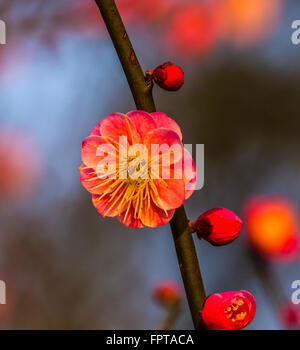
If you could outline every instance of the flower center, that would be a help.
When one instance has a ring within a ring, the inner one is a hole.
[[[233,301],[230,306],[228,306],[225,310],[226,318],[231,320],[233,322],[239,321],[243,321],[247,315],[248,313],[247,306],[243,300],[241,299],[237,299]]]
[[[129,156],[125,159],[117,163],[114,171],[115,175],[115,179],[106,179],[104,183],[111,183],[100,196],[97,200],[101,200],[104,196],[108,195],[109,197],[108,202],[110,205],[107,211],[108,212],[113,209],[117,211],[119,216],[125,211],[124,222],[125,222],[129,214],[130,207],[134,207],[133,215],[135,219],[140,219],[144,209],[149,210],[151,205],[151,201],[155,200],[164,211],[167,216],[169,214],[161,202],[157,188],[151,176],[151,161],[148,161],[147,157],[140,157],[140,153],[138,151],[137,154],[133,156]],[[162,178],[157,181],[164,181]]]

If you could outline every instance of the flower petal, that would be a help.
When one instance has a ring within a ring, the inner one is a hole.
[[[181,130],[177,123],[172,119],[167,116],[166,114],[159,112],[153,112],[155,113],[151,113],[151,115],[156,124],[157,128],[162,128],[160,127],[166,128],[172,130],[176,133],[177,133],[181,141],[182,139],[182,135]]]
[[[86,167],[83,163],[79,168],[80,174],[80,180],[84,188],[91,193],[96,194],[100,194],[104,192],[115,180],[111,179],[99,179],[99,178],[96,173],[95,169]]]
[[[105,137],[92,135],[83,140],[82,145],[81,155],[82,161],[85,164],[89,167],[96,169],[97,165],[108,155],[107,152],[112,156],[115,154],[115,161],[116,157],[115,146],[113,140]],[[103,155],[99,154],[100,149],[103,151]]]
[[[101,136],[100,129],[100,128],[102,121],[101,121],[93,128],[91,133],[90,136],[93,135],[97,136]]]
[[[183,170],[185,182],[185,199],[188,199],[193,193],[195,189],[197,181],[197,177],[196,166],[192,158],[190,153],[185,148],[184,150],[184,163]]]
[[[118,204],[120,203],[112,203],[109,201],[111,198],[111,194],[106,194],[106,195],[102,197],[101,195],[93,194],[92,196],[92,200],[93,204],[99,213],[105,217],[107,216],[109,217],[113,217],[117,216],[119,212],[118,209]]]
[[[134,209],[135,209],[133,205],[131,205],[126,216],[126,212],[128,210],[126,210],[119,216],[117,216],[117,218],[120,222],[126,226],[130,227],[139,228],[143,228],[144,226],[144,225],[140,219],[134,218]]]
[[[127,141],[131,144],[136,143],[140,143],[140,137],[133,122],[125,115],[118,113],[114,113],[105,118],[102,122],[100,126],[100,132],[102,136],[109,137],[119,143],[119,136],[127,136]]]
[[[164,210],[175,209],[179,207],[184,203],[185,197],[185,184],[183,179],[156,179],[153,180],[156,190],[152,190],[151,195],[154,202],[158,207]]]
[[[141,140],[144,140],[148,132],[157,128],[157,126],[155,122],[149,113],[142,111],[136,110],[138,111],[133,111],[129,112],[126,114],[129,119],[133,122],[135,126],[137,131],[141,137]]]
[[[149,154],[151,158],[152,166],[153,170],[157,173],[161,166],[168,167],[177,162],[183,157],[183,146],[179,137],[174,131],[164,128],[160,128],[153,130],[148,133],[144,142],[148,150]]]
[[[248,317],[250,322],[248,322],[249,324],[254,317],[256,310],[256,301],[253,295],[247,291],[243,290],[240,291],[241,294],[244,298],[245,299],[249,301],[248,305],[249,309],[249,313]]]
[[[146,205],[142,211],[141,216],[141,220],[144,225],[150,227],[155,227],[166,224],[167,223],[171,220],[174,214],[175,210],[170,210],[166,213],[161,209],[155,205],[153,201],[152,200],[149,209]]]

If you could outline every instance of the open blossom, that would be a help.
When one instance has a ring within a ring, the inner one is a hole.
[[[276,261],[289,261],[298,257],[300,252],[300,242],[299,229],[296,211],[292,203],[283,198],[270,196],[268,197],[258,197],[251,199],[246,203],[244,212],[245,222],[246,238],[251,247],[258,253],[264,257]]]
[[[126,114],[115,113],[108,116],[94,127],[90,136],[83,141],[81,154],[83,163],[80,168],[80,176],[82,185],[92,194],[93,204],[102,216],[116,217],[124,225],[139,228],[146,226],[155,227],[169,222],[175,212],[193,192],[196,184],[196,173],[195,166],[189,153],[183,148],[181,130],[174,120],[159,112],[149,114],[143,111],[132,111]]]
[[[211,209],[199,216],[197,220],[192,223],[192,227],[196,230],[198,238],[200,239],[204,239],[209,242],[213,245],[217,246],[221,246],[229,244],[237,238],[240,231],[242,222],[236,214],[230,210],[225,208],[220,208],[216,207],[216,208]]]
[[[240,291],[232,291],[214,294],[211,295],[206,298],[201,315],[202,320],[205,326],[209,330],[239,330],[244,328],[253,320],[256,309],[256,303],[254,297],[248,292],[244,290]]]
[[[156,285],[153,292],[153,296],[154,300],[161,304],[165,306],[168,306],[173,305],[179,301],[181,297],[181,293],[180,288],[177,282],[169,280],[163,280],[156,284]]]

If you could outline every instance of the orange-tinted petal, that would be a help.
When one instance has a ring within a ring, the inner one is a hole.
[[[106,194],[105,196],[101,197],[101,195],[99,195],[93,194],[92,197],[93,204],[99,213],[100,214],[104,216],[113,217],[117,216],[118,214],[118,203],[116,203],[113,205],[112,206],[113,202],[109,202],[110,198],[111,198],[111,194]]]
[[[185,197],[185,184],[183,179],[157,179],[153,181],[157,191],[151,191],[152,198],[156,205],[160,208],[166,210],[175,209],[179,207],[184,203]]]
[[[127,214],[126,215],[127,210],[126,210],[119,216],[117,218],[120,222],[126,226],[130,227],[139,228],[143,228],[144,226],[144,225],[140,219],[134,218],[134,213],[135,209],[133,205],[131,205],[129,209]]]
[[[144,225],[150,227],[155,227],[166,224],[167,223],[171,220],[174,214],[175,210],[168,210],[166,214],[162,209],[161,209],[155,205],[153,201],[151,199],[151,204],[149,208],[147,208],[147,206],[144,207],[141,214],[141,220]]]
[[[155,113],[151,113],[151,115],[156,124],[156,127],[159,128],[166,128],[173,131],[178,134],[178,135],[181,141],[182,139],[182,135],[181,130],[177,123],[172,119],[167,116],[166,114],[159,112],[153,112]]]

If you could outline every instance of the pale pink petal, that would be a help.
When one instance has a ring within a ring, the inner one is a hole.
[[[153,144],[157,144],[159,145],[166,144],[170,146],[174,144],[178,144],[182,146],[182,143],[178,135],[178,134],[173,131],[166,128],[158,128],[156,129],[151,131],[147,134],[145,142],[146,146]]]
[[[114,141],[108,138],[100,136],[96,136],[92,135],[83,140],[82,145],[81,154],[82,162],[88,166],[94,168],[95,170],[100,161],[102,161],[107,155],[108,154],[100,155],[99,150],[103,148],[103,151],[109,151],[110,154],[116,153],[115,150]]]
[[[193,193],[195,189],[197,181],[197,177],[196,166],[189,152],[185,148],[184,151],[184,166],[183,170],[185,182],[185,199],[188,199]]]
[[[109,137],[119,143],[119,136],[126,136],[129,144],[140,143],[140,137],[133,122],[125,115],[118,113],[114,113],[105,118],[101,123],[100,128],[100,132],[102,136]]]
[[[132,111],[126,114],[134,124],[136,128],[137,131],[141,137],[141,140],[144,140],[145,137],[148,132],[157,128],[155,121],[153,119],[149,113],[142,111],[136,110],[138,111]]]
[[[172,130],[177,133],[181,141],[182,139],[182,135],[181,130],[177,123],[172,119],[167,116],[166,114],[159,112],[153,112],[155,113],[151,113],[151,115],[155,122],[157,126],[157,128],[162,128],[160,127],[166,128]]]

